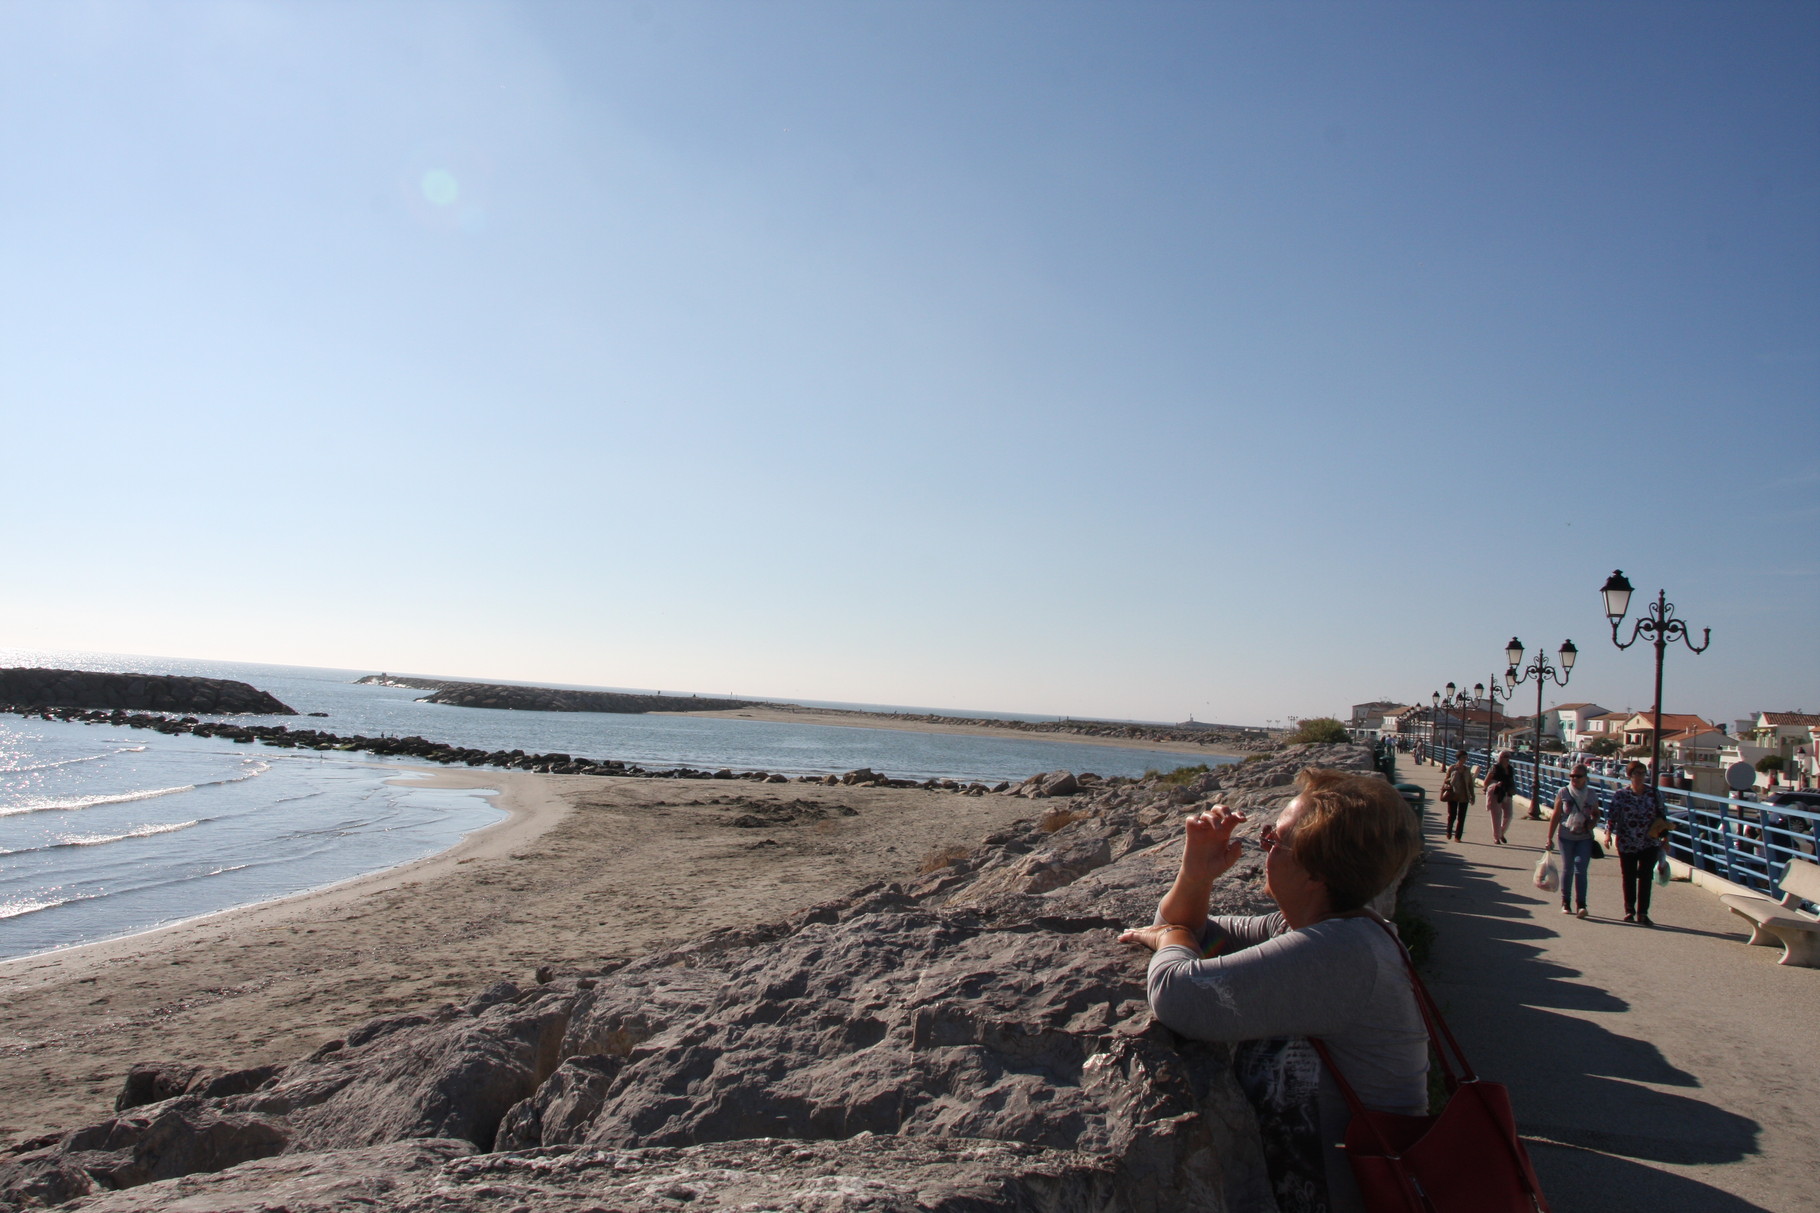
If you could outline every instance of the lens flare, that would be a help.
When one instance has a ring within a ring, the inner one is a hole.
[[[399,197],[410,217],[428,229],[450,234],[477,235],[487,230],[490,210],[490,186],[493,173],[492,158],[484,150],[462,141],[443,139],[416,147],[407,154],[396,179]]]
[[[460,185],[453,173],[443,168],[435,168],[423,173],[420,182],[420,190],[425,200],[436,207],[446,207],[454,205],[460,198]]]

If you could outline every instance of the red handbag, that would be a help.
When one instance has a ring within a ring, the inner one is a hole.
[[[1507,1087],[1478,1078],[1399,941],[1416,999],[1442,1072],[1448,1098],[1437,1115],[1413,1116],[1367,1109],[1319,1040],[1310,1041],[1343,1093],[1353,1113],[1343,1144],[1369,1213],[1549,1213],[1549,1207],[1517,1131]],[[1395,933],[1379,920],[1394,941]]]

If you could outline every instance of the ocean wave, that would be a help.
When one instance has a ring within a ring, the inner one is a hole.
[[[74,902],[92,899],[92,895],[80,895],[67,898],[44,900],[19,899],[10,901],[0,901],[0,920],[8,919],[46,910]]]
[[[16,804],[0,805],[0,817],[40,812],[79,810],[104,805],[126,803],[241,782],[261,776],[270,770],[270,764],[261,760],[247,759],[250,768],[241,773],[214,780],[157,789],[146,789],[108,795],[66,797],[24,801]]]
[[[8,849],[0,848],[0,855],[14,855],[72,847],[94,846],[136,838],[175,832],[200,824],[204,819],[196,819],[184,822],[163,824],[149,824],[117,834],[70,835],[36,846]]]
[[[0,774],[22,773],[47,770],[102,760],[124,753],[135,753],[142,752],[147,748],[144,744],[117,748],[107,753],[88,755],[61,760],[17,766],[0,766]]]

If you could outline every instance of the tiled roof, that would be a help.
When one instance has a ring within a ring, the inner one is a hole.
[[[1661,719],[1663,732],[1665,736],[1672,732],[1695,728],[1708,728],[1715,727],[1696,715],[1663,713]],[[1653,727],[1653,714],[1648,712],[1632,713],[1631,718],[1641,720],[1641,727],[1646,729]]]
[[[1704,735],[1713,734],[1723,735],[1713,726],[1697,726],[1679,731],[1671,734],[1665,731],[1664,741],[1689,741]]]
[[[1820,725],[1820,714],[1788,712],[1761,712],[1761,718],[1765,725],[1774,726],[1809,726]]]

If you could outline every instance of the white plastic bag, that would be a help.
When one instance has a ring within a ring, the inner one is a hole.
[[[1659,855],[1658,862],[1656,866],[1655,877],[1658,886],[1665,886],[1670,883],[1671,871],[1666,855]]]
[[[1558,892],[1560,887],[1560,859],[1558,854],[1552,851],[1547,853],[1539,860],[1534,873],[1534,883],[1537,888],[1547,892]]]

